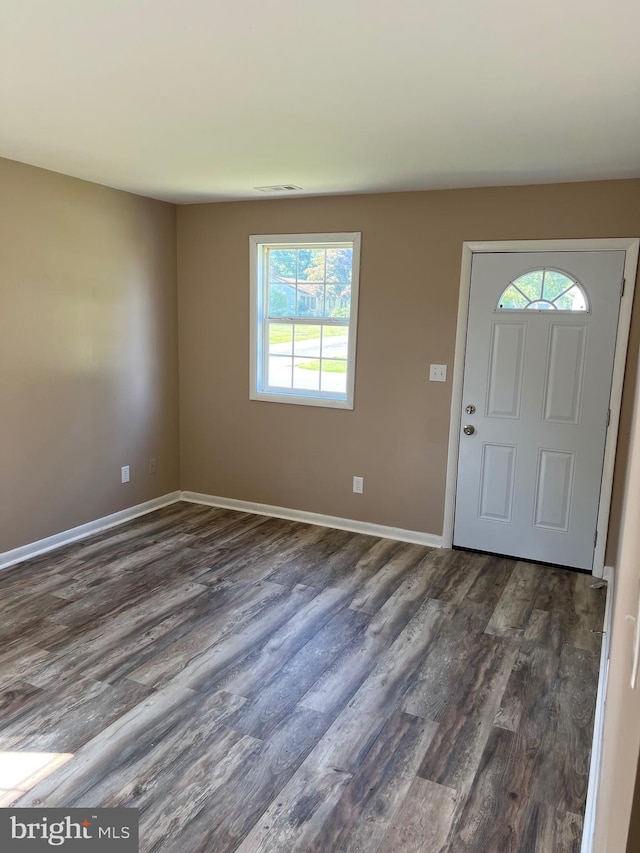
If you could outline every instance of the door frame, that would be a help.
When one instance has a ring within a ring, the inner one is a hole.
[[[453,539],[460,433],[462,418],[462,396],[473,254],[492,253],[574,251],[625,251],[624,279],[625,285],[619,311],[610,400],[610,421],[606,437],[597,526],[597,536],[592,573],[596,577],[603,576],[621,404],[632,308],[640,245],[640,237],[626,238],[463,242],[453,374],[442,547],[452,548]]]

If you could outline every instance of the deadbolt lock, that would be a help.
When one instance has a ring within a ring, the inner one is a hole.
[[[474,404],[470,404],[466,406],[465,410],[467,414],[473,414],[476,412],[476,408]]]
[[[465,425],[463,429],[464,434],[468,436],[473,435],[475,432],[475,428],[471,425]]]

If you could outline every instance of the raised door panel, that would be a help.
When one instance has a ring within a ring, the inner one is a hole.
[[[483,450],[480,482],[479,517],[486,520],[510,522],[512,517],[513,499],[516,459],[516,447],[512,445],[490,444],[484,444]]]
[[[587,334],[587,324],[574,325],[553,323],[550,328],[544,392],[543,416],[544,422],[557,423],[578,424],[581,405]]]
[[[526,327],[524,323],[505,323],[495,322],[492,328],[486,410],[487,417],[516,419],[520,417]]]
[[[538,463],[534,520],[534,526],[559,531],[568,531],[572,499],[575,457],[575,452],[540,449],[538,457]]]

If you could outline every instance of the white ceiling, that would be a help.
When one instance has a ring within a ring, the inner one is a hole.
[[[640,176],[640,3],[636,0],[321,0],[40,0],[3,0],[0,6],[0,152],[2,156],[142,194],[179,202],[266,197],[251,188],[276,183],[297,183],[306,194],[362,192]]]

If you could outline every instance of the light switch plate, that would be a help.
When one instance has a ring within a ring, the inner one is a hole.
[[[441,382],[446,382],[447,365],[443,364],[431,364],[429,377],[430,381]]]

